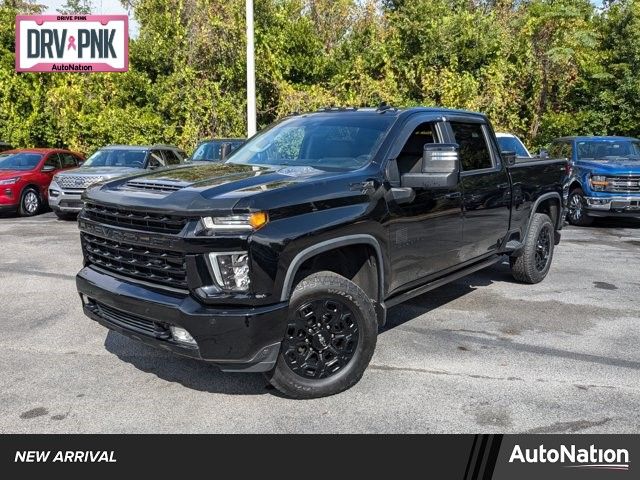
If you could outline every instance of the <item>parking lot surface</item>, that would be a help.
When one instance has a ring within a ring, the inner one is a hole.
[[[204,364],[164,353],[109,331],[83,316],[73,277],[82,264],[77,224],[57,220],[51,212],[32,218],[0,218],[0,433],[53,433],[312,432],[418,432],[441,433],[492,432],[571,433],[603,432],[608,433],[640,433],[640,223],[600,222],[593,228],[566,227],[547,280],[533,287],[513,282],[507,264],[498,265],[426,294],[390,310],[388,323],[379,336],[376,353],[362,380],[351,390],[329,398],[305,401],[287,400],[267,385],[260,374],[228,374]]]

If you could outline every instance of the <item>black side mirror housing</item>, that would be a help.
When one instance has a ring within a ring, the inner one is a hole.
[[[423,152],[421,173],[408,173],[402,175],[401,182],[401,187],[436,189],[450,189],[456,187],[459,181],[460,165],[459,152],[459,148],[458,144],[425,144]]]
[[[502,151],[501,154],[502,157],[504,162],[509,166],[515,165],[516,161],[517,155],[515,151]]]

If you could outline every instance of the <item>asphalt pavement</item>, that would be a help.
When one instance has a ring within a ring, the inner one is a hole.
[[[601,221],[591,228],[566,227],[547,279],[536,286],[514,283],[505,262],[428,293],[390,310],[388,324],[379,335],[376,353],[362,380],[351,390],[325,399],[297,401],[284,398],[267,385],[260,374],[230,374],[193,360],[176,357],[108,331],[83,315],[73,278],[82,265],[77,224],[58,220],[50,212],[31,218],[0,218],[0,433],[188,433],[300,432],[557,433],[640,433],[640,222]]]

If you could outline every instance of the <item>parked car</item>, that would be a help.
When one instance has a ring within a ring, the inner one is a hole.
[[[517,156],[521,157],[525,157],[532,158],[532,156],[524,144],[519,137],[511,133],[497,132],[495,133],[501,151],[511,151],[515,152]]]
[[[570,158],[571,168],[567,183],[566,194],[568,198],[568,220],[572,225],[585,226],[591,225],[595,217],[623,217],[640,218],[640,140],[635,138],[610,136],[585,136],[581,137],[565,137],[554,140],[549,148],[549,155]]]
[[[46,205],[48,188],[54,174],[77,166],[84,159],[80,154],[66,150],[37,148],[11,150],[0,153],[0,212],[16,212],[22,216],[33,216],[40,212],[43,205]]]
[[[393,109],[385,106],[378,109],[332,109],[289,117],[253,137],[226,162],[189,167],[97,184],[84,193],[85,207],[78,218],[85,265],[76,278],[85,314],[107,327],[142,342],[220,366],[225,371],[265,372],[270,382],[287,395],[300,399],[335,394],[357,383],[375,350],[378,328],[385,323],[388,308],[509,257],[514,278],[527,283],[542,282],[549,270],[564,216],[562,194],[566,160],[517,162],[515,155],[502,156],[488,119],[482,114],[435,108]]]
[[[13,150],[13,147],[9,144],[5,142],[1,142],[0,140],[0,152],[3,152],[9,150]]]
[[[223,162],[232,152],[236,150],[245,143],[246,139],[230,138],[228,139],[214,139],[201,141],[197,146],[189,160],[191,162]]]
[[[55,176],[49,188],[49,205],[57,216],[62,219],[74,218],[82,208],[81,195],[87,187],[94,183],[109,179],[138,174],[144,169],[154,170],[184,163],[185,153],[177,147],[165,145],[139,146],[115,145],[99,149],[84,162],[81,167]]]

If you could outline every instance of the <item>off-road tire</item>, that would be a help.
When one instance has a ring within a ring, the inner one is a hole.
[[[541,213],[535,213],[532,218],[525,241],[523,251],[520,256],[510,258],[511,271],[514,278],[519,281],[531,284],[539,283],[546,277],[552,262],[555,243],[555,229],[551,220],[548,215]],[[541,267],[543,262],[541,257],[546,255],[543,269]]]
[[[275,368],[265,375],[269,382],[277,389],[288,397],[299,399],[308,399],[328,396],[347,390],[359,381],[368,365],[372,356],[376,345],[378,324],[373,302],[360,287],[346,278],[329,271],[322,271],[310,275],[300,281],[293,291],[288,312],[288,327]],[[338,342],[344,343],[346,328],[340,330],[340,325],[348,323],[352,347],[349,359],[340,363],[341,367],[334,373],[329,373],[326,377],[310,378],[303,375],[309,373],[304,368],[308,361],[295,361],[306,354],[317,355],[318,363],[328,358],[324,372],[336,367],[336,361],[330,367],[331,355],[341,361],[344,357],[335,353],[348,351],[338,349]],[[328,307],[333,308],[336,304],[340,304],[340,313],[333,318],[330,314],[318,319],[317,312]],[[303,323],[317,329],[314,336],[300,327]],[[317,338],[319,334],[323,340],[319,348],[325,348],[318,353],[313,346],[318,344]],[[291,347],[297,342],[306,351]],[[336,332],[334,338],[325,335],[325,328],[327,333]],[[308,314],[310,308],[313,314]]]

